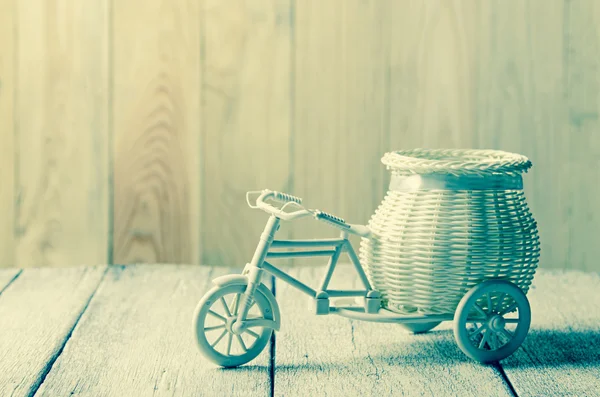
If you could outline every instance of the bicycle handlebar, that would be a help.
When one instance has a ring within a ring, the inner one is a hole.
[[[303,200],[300,198],[295,196],[280,192],[267,190],[263,190],[256,201],[256,206],[251,206],[248,195],[254,192],[247,192],[247,200],[250,207],[255,208],[259,208],[268,213],[275,215],[281,219],[288,221],[307,216],[311,216],[312,212],[303,208],[300,204]],[[294,203],[303,209],[291,212],[282,211],[289,203]],[[274,199],[274,200],[286,203],[288,203],[281,208],[277,208],[265,201],[269,199]]]
[[[332,225],[345,231],[365,237],[369,237],[372,233],[368,227],[361,225],[354,225],[345,223],[342,219],[318,210],[309,210],[301,206],[302,199],[298,197],[285,193],[265,189],[261,191],[247,192],[246,197],[248,205],[252,208],[258,208],[283,220],[289,221],[308,216],[314,216],[316,219],[324,221]],[[286,203],[283,207],[278,208],[266,202],[269,198],[277,201]],[[287,212],[282,210],[291,204],[293,204],[302,209],[292,212]],[[255,194],[259,193],[254,207],[251,203],[249,196],[254,193]]]
[[[283,202],[294,202],[298,204],[302,204],[302,198],[285,193],[276,191],[273,191],[274,197],[277,200]]]

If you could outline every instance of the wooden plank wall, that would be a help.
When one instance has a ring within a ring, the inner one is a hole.
[[[14,231],[16,264],[26,267],[47,265],[54,266],[69,263],[92,264],[105,260],[107,252],[108,221],[108,108],[108,11],[106,2],[23,0],[14,3],[15,27],[14,59],[15,63],[14,94],[14,198],[15,208]]]
[[[15,66],[14,57],[15,51],[14,47],[15,7],[11,0],[0,0],[0,267],[9,267],[14,265],[15,240],[14,235],[14,206],[15,202],[14,187],[14,170],[15,162],[14,135],[13,131],[14,125],[14,102]]]
[[[114,1],[112,5],[112,90],[114,203],[113,259],[114,263],[151,263],[162,262],[183,263],[198,262],[200,246],[200,172],[202,119],[201,115],[200,8],[196,0],[152,0],[144,2],[132,1]]]
[[[0,0],[0,266],[64,266],[105,263],[182,263],[241,266],[249,260],[266,217],[246,207],[245,191],[266,188],[285,190],[304,197],[306,205],[333,212],[353,222],[366,223],[385,193],[389,177],[379,160],[385,151],[415,147],[465,147],[505,149],[530,156],[535,166],[525,180],[529,201],[540,226],[543,267],[600,270],[598,236],[600,181],[600,7],[595,0],[422,1],[364,0],[226,0],[126,1],[102,0],[87,4],[73,0]],[[283,235],[296,237],[331,236],[336,232],[309,220],[282,227]]]
[[[204,74],[203,97],[204,111],[202,164],[204,187],[202,210],[203,263],[230,266],[242,266],[251,259],[266,217],[248,208],[244,197],[247,191],[267,188],[286,191],[292,187],[289,177],[292,166],[290,162],[291,126],[291,58],[292,2],[288,0],[204,0],[203,70]]]

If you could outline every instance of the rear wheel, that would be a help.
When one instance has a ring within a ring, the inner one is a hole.
[[[488,280],[472,288],[461,300],[457,308],[454,319],[454,334],[458,345],[463,352],[471,358],[482,363],[487,363],[501,360],[509,356],[516,351],[525,339],[529,329],[531,318],[530,305],[524,292],[514,284],[503,280]]]
[[[217,286],[213,288],[201,299],[196,308],[194,320],[195,333],[198,345],[203,355],[218,365],[225,367],[235,367],[246,363],[252,360],[260,354],[269,341],[273,330],[265,327],[255,327],[249,328],[238,334],[232,330],[232,326],[241,307],[241,299],[246,289],[246,284],[234,284],[223,286]],[[257,290],[248,313],[247,319],[273,319],[273,310],[267,298]]]

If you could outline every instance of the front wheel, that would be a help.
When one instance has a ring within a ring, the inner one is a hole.
[[[475,360],[484,363],[499,361],[509,356],[517,350],[526,337],[530,326],[531,316],[530,305],[524,292],[514,284],[503,280],[488,280],[472,288],[462,299],[457,308],[454,319],[454,335],[458,345],[465,354]]]
[[[216,286],[206,293],[196,307],[194,319],[195,333],[198,345],[203,355],[213,362],[223,367],[234,367],[242,365],[252,360],[259,355],[268,343],[273,332],[272,328],[262,327],[248,328],[240,334],[234,333],[231,327],[235,320],[240,307],[241,299],[246,289],[247,284],[233,284],[222,286]],[[248,313],[247,319],[273,319],[273,310],[267,298],[257,290]]]

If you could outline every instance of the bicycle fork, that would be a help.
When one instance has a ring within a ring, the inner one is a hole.
[[[260,237],[260,240],[250,263],[246,264],[242,273],[247,276],[248,284],[244,294],[241,298],[236,321],[232,326],[233,332],[239,332],[243,331],[248,312],[253,303],[253,297],[257,288],[261,283],[263,272],[262,265],[276,233],[279,228],[280,219],[273,215],[271,215],[268,220],[263,232]]]

